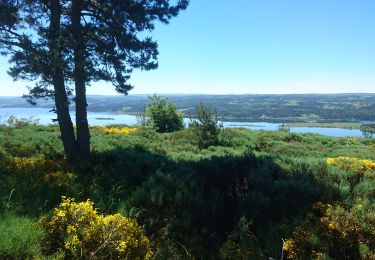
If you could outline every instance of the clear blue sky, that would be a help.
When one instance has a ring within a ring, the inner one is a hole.
[[[310,93],[375,92],[375,0],[210,0],[191,0],[191,5],[168,25],[160,25],[151,33],[159,44],[159,69],[149,72],[135,71],[130,81],[137,87],[129,93],[214,93],[218,94],[235,93]],[[25,86],[28,82],[13,82],[4,72],[8,66],[7,59],[0,58],[0,95],[20,95],[27,92]],[[114,94],[113,87],[105,83],[98,83],[88,89],[90,94]]]

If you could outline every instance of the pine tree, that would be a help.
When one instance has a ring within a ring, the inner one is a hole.
[[[52,0],[48,1],[14,0],[0,0],[0,49],[2,54],[10,55],[11,66],[9,73],[13,78],[34,81],[35,85],[29,88],[28,101],[33,102],[38,98],[53,98],[62,140],[67,158],[71,162],[84,160],[88,159],[90,148],[90,137],[87,118],[86,87],[95,81],[107,81],[113,84],[117,92],[127,94],[133,87],[128,82],[133,69],[151,70],[157,68],[157,43],[150,37],[144,37],[145,33],[154,30],[156,22],[168,23],[171,18],[177,16],[180,11],[186,9],[189,0],[170,1],[166,0],[125,0],[121,1],[99,0]],[[76,134],[69,112],[69,105],[73,100],[75,104],[76,114]]]

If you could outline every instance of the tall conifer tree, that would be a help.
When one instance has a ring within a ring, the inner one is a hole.
[[[157,43],[144,33],[153,30],[156,22],[168,23],[170,19],[186,8],[189,0],[172,1],[168,0],[65,0],[39,0],[35,1],[27,0],[0,0],[0,49],[2,54],[10,55],[12,66],[9,73],[14,79],[23,79],[35,82],[27,97],[31,103],[37,98],[53,98],[62,139],[66,155],[69,161],[73,162],[87,159],[90,151],[90,137],[87,118],[87,112],[86,89],[90,82],[103,80],[111,82],[119,93],[126,94],[133,88],[128,82],[133,69],[151,70],[157,68]],[[76,114],[76,133],[69,112],[69,105],[72,100],[75,104]]]

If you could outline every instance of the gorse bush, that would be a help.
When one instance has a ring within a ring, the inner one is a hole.
[[[322,234],[325,234],[324,239],[330,250],[332,256],[337,259],[375,259],[375,230],[374,226],[375,220],[375,208],[373,204],[368,201],[358,200],[350,209],[346,209],[341,206],[334,206],[328,205],[325,214],[320,220],[323,230]]]
[[[207,148],[210,146],[217,145],[219,141],[219,137],[220,129],[218,125],[218,117],[216,113],[210,108],[202,104],[196,106],[195,118],[191,120],[190,126],[193,135],[193,139],[197,144],[199,148]]]
[[[327,158],[327,164],[331,166],[335,166],[341,169],[348,171],[354,172],[358,174],[362,174],[362,175],[366,172],[372,171],[373,173],[375,170],[375,162],[371,160],[364,160],[356,158],[350,157],[339,157],[335,158]]]
[[[176,104],[168,101],[168,99],[164,98],[155,95],[149,98],[150,102],[146,108],[145,115],[148,118],[148,122],[157,132],[162,133],[177,131],[183,129],[184,125],[183,124],[183,114],[176,111]]]
[[[121,134],[125,135],[135,133],[137,130],[137,128],[133,127],[116,127],[114,126],[110,127],[98,126],[94,126],[96,127],[92,127],[92,128],[100,131],[104,133],[105,134],[110,134],[108,135],[115,134]]]
[[[373,224],[375,220],[375,207],[368,201],[364,201],[358,200],[349,210],[339,205],[334,206],[329,204],[319,203],[315,205],[319,212],[315,224],[306,222],[304,226],[297,227],[290,238],[285,241],[284,246],[284,250],[287,255],[287,259],[307,259],[311,258],[316,259],[374,259],[375,255],[375,232]]]
[[[42,240],[42,247],[45,254],[52,254],[62,250],[68,258],[81,259],[150,259],[152,255],[150,242],[143,232],[140,226],[135,221],[125,217],[120,214],[108,215],[107,216],[98,214],[91,201],[77,203],[72,199],[63,197],[63,200],[59,206],[55,208],[51,216],[43,218],[41,222],[45,230],[45,233]]]
[[[37,212],[45,212],[50,210],[60,199],[61,195],[66,193],[72,187],[76,177],[66,166],[64,161],[47,159],[43,157],[7,157],[0,159],[0,211],[12,210],[30,214],[34,214]]]

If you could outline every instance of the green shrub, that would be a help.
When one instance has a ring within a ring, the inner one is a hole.
[[[196,105],[196,112],[195,119],[191,120],[190,127],[192,130],[193,137],[199,148],[204,149],[202,148],[207,148],[210,146],[217,145],[219,141],[219,137],[220,129],[218,125],[218,117],[216,113],[210,108],[202,104]]]
[[[176,107],[175,103],[169,102],[168,99],[164,98],[155,95],[149,98],[151,102],[147,107],[145,112],[146,120],[143,120],[142,124],[150,124],[156,131],[160,133],[171,132],[177,131],[183,129],[184,125],[183,124],[183,114],[176,111]],[[146,122],[147,120],[148,118],[149,122]]]
[[[16,216],[9,213],[0,217],[0,259],[33,259],[40,255],[40,249],[38,241],[39,236],[41,235],[41,231],[34,221],[28,218],[24,217]]]

